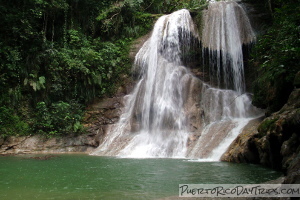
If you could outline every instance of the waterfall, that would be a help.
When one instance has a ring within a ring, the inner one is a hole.
[[[192,20],[188,10],[183,9],[159,18],[155,25],[151,36],[142,47],[136,56],[134,70],[140,72],[140,79],[136,85],[134,91],[126,97],[125,110],[118,124],[110,132],[94,154],[101,155],[116,155],[130,157],[185,157],[186,151],[188,132],[186,124],[187,122],[184,107],[184,103],[189,95],[184,91],[188,88],[189,80],[193,77],[188,70],[182,64],[181,57],[184,52],[189,49],[190,43],[192,37],[197,38],[198,36]]]
[[[216,80],[218,87],[230,88],[241,94],[241,93],[245,92],[243,59],[242,46],[244,44],[249,44],[255,40],[255,36],[248,18],[243,8],[233,1],[223,1],[217,2],[210,3],[207,11],[204,15],[204,26],[202,34],[202,40],[203,46],[208,52],[208,56],[210,68],[210,78]]]
[[[255,35],[248,18],[242,7],[234,1],[222,1],[218,2],[211,2],[203,17],[204,25],[202,32],[203,55],[208,57],[209,72],[211,84],[219,86],[216,89],[208,85],[204,86],[202,90],[202,94],[201,105],[205,124],[200,132],[199,138],[188,154],[190,158],[199,158],[205,160],[210,160],[214,161],[219,160],[222,155],[233,141],[237,137],[248,122],[252,119],[260,116],[262,112],[251,105],[251,99],[249,95],[245,93],[245,88],[243,54],[242,49],[243,45],[251,44],[255,39]]]
[[[139,78],[131,94],[124,97],[125,104],[123,112],[118,123],[109,129],[102,143],[92,154],[113,156],[146,158],[151,157],[166,157],[197,158],[209,160],[218,160],[231,143],[250,120],[260,115],[261,111],[251,106],[251,96],[245,93],[245,87],[242,45],[250,43],[256,39],[249,21],[243,9],[236,2],[211,2],[203,17],[204,26],[200,38],[188,10],[182,9],[171,14],[160,17],[155,24],[151,36],[144,44],[136,56],[133,71],[138,74]],[[195,40],[201,41],[204,55],[208,57],[208,63],[211,82],[205,83],[191,74],[189,69],[184,66],[183,55],[191,49]]]

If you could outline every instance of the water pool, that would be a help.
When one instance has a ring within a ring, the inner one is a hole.
[[[178,184],[198,184],[202,183],[221,184],[244,184],[259,183],[278,178],[281,174],[278,172],[257,165],[241,164],[237,164],[222,162],[193,162],[183,159],[129,159],[110,157],[102,157],[77,154],[60,154],[45,160],[34,159],[37,155],[0,156],[0,200],[28,200],[37,199],[42,200],[47,199],[72,200],[128,199],[157,199],[170,196],[178,196]]]

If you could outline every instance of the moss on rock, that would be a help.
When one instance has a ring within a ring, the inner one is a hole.
[[[287,172],[292,168],[290,167],[300,166],[299,164],[295,164],[294,160],[299,156],[300,150],[300,98],[299,99],[300,89],[295,89],[289,97],[288,101],[281,110],[264,119],[260,124],[253,128],[251,133],[249,134],[245,131],[236,139],[222,158],[223,161],[236,162],[242,162],[259,163],[269,167]],[[291,181],[298,181],[295,179],[290,177]]]

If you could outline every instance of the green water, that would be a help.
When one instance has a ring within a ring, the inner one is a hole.
[[[202,183],[223,184],[260,183],[279,177],[280,173],[255,165],[225,163],[223,162],[191,162],[187,160],[179,159],[125,159],[109,157],[100,157],[74,154],[72,155],[58,155],[48,160],[38,160],[30,158],[35,155],[0,157],[0,200],[7,200],[58,199],[66,200],[131,199],[158,199],[163,197],[174,196],[178,196],[178,184],[195,184]]]

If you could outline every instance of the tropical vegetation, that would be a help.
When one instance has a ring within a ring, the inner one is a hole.
[[[253,85],[254,98],[253,99],[253,104],[261,108],[267,109],[267,114],[277,111],[286,103],[288,98],[294,87],[294,82],[295,76],[300,70],[300,16],[299,12],[300,8],[300,0],[268,0],[261,2],[269,9],[267,9],[270,13],[271,19],[264,33],[258,37],[258,40],[253,51],[253,55],[252,64],[255,71],[257,71],[256,79]]]
[[[0,1],[0,84],[0,136],[36,134],[57,135],[64,135],[74,133],[79,133],[83,132],[82,119],[85,107],[97,97],[101,97],[112,95],[118,85],[122,83],[122,74],[130,73],[131,64],[128,56],[129,48],[131,41],[149,32],[158,16],[165,13],[169,13],[180,8],[194,8],[204,2],[192,0],[177,0],[173,1],[165,0],[91,0],[87,1],[81,0],[10,0],[8,1]]]
[[[131,62],[128,57],[129,47],[133,40],[149,32],[157,18],[162,14],[166,14],[181,8],[188,8],[194,12],[198,12],[198,20],[201,20],[200,10],[207,4],[206,0],[106,0],[10,0],[0,2],[0,102],[0,136],[38,134],[45,134],[49,136],[64,135],[83,132],[82,120],[85,107],[95,99],[112,95],[118,86],[123,80],[121,75],[130,73]],[[299,35],[300,29],[299,0],[247,0],[251,3],[259,3],[269,12],[271,17],[265,32],[259,36],[252,54],[252,66],[257,73],[253,88],[254,95],[253,102],[256,106],[267,109],[271,112],[278,110],[286,101],[293,88],[294,75],[299,71],[300,39]]]

